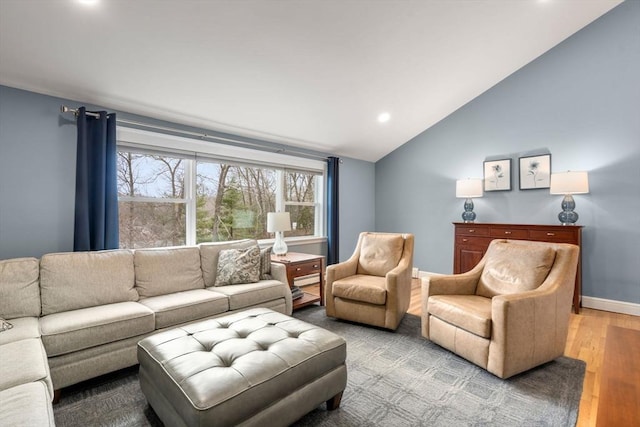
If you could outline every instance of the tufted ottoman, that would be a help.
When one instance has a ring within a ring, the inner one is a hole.
[[[257,308],[172,329],[143,339],[138,343],[139,376],[142,390],[151,406],[166,426],[287,426],[326,401],[328,409],[338,408],[347,378],[345,362],[346,354],[346,343],[340,336],[316,326],[264,308]]]

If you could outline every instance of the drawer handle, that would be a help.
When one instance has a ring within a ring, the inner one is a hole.
[[[301,271],[301,268],[299,267],[295,269],[297,270],[295,271]]]
[[[513,233],[510,231],[505,231],[504,234],[509,235]]]
[[[555,233],[551,232],[547,232],[547,234],[546,232],[547,236],[555,236]]]
[[[468,242],[468,239],[464,238],[461,240],[464,242]]]
[[[468,232],[470,233],[474,233],[475,231],[475,229],[469,229]]]
[[[319,268],[319,267],[316,263],[315,265],[314,263],[313,268]]]

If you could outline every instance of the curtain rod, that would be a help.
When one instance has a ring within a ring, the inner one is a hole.
[[[229,143],[240,144],[255,147],[264,151],[272,151],[275,149],[275,153],[289,154],[294,153],[303,157],[318,159],[327,160],[326,156],[317,155],[300,151],[281,148],[272,148],[272,150],[268,150],[269,147],[257,143],[211,135],[204,133],[195,132],[169,127],[157,125],[141,122],[124,119],[116,119],[117,124],[141,127],[169,132],[196,137],[200,139],[209,139]],[[72,113],[77,116],[79,110],[62,105],[60,109],[62,113]],[[101,116],[97,113],[87,111],[85,114],[98,118]],[[340,163],[342,163],[342,159],[339,159]]]

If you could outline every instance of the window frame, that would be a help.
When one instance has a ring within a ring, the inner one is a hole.
[[[197,162],[199,158],[203,161],[226,162],[243,167],[258,167],[275,169],[277,178],[276,193],[276,211],[285,211],[286,205],[296,205],[315,206],[315,214],[314,235],[286,237],[286,241],[292,243],[313,243],[326,241],[324,188],[327,170],[326,162],[286,154],[246,148],[138,129],[118,126],[116,130],[117,151],[130,151],[139,154],[178,156],[185,159],[184,182],[185,199],[175,199],[146,197],[118,196],[118,201],[177,203],[186,203],[185,234],[185,245],[190,246],[196,245],[196,179]],[[314,186],[314,202],[286,202],[284,189],[285,175],[288,170],[315,173]],[[275,239],[257,239],[261,245],[271,244]]]

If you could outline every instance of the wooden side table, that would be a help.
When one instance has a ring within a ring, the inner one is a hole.
[[[287,277],[290,287],[293,287],[295,278],[313,274],[319,274],[320,292],[319,296],[311,294],[305,292],[302,298],[297,299],[293,301],[293,310],[318,302],[324,306],[324,270],[323,266],[324,260],[323,256],[300,253],[290,252],[283,256],[271,255],[271,261],[283,264],[286,269]]]

